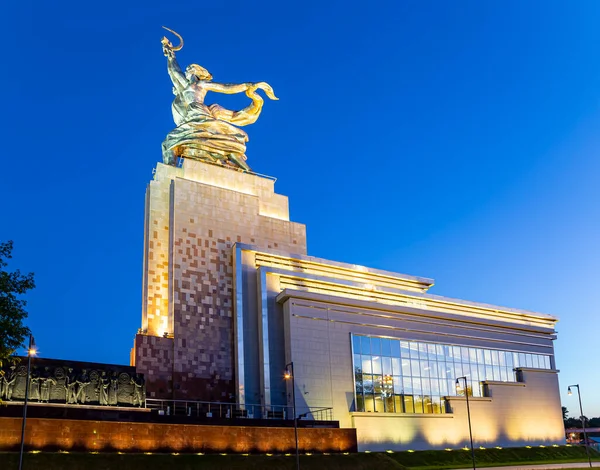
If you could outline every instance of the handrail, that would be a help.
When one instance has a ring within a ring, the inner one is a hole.
[[[218,402],[191,400],[146,398],[146,407],[152,410],[156,410],[161,414],[172,416],[181,416],[211,418],[244,418],[267,419],[293,419],[292,406],[278,405],[243,404],[232,402]],[[333,421],[333,407],[296,407],[298,420]]]

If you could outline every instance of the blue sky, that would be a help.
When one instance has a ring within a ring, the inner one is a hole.
[[[291,219],[307,224],[309,255],[435,278],[432,293],[554,314],[560,318],[556,351],[561,387],[580,382],[586,415],[600,416],[600,373],[595,348],[600,332],[596,295],[600,281],[600,219],[598,215],[600,158],[600,3],[594,2],[527,1],[259,2],[106,2],[11,2],[5,17],[4,73],[0,74],[0,94],[3,112],[3,175],[0,192],[3,208],[0,238],[15,240],[14,267],[36,272],[37,289],[29,295],[30,323],[43,356],[125,364],[140,320],[144,190],[161,155],[160,144],[173,125],[170,109],[172,94],[160,45],[163,24],[181,32],[187,44],[178,56],[182,65],[198,61],[221,82],[269,81],[281,101],[266,103],[260,120],[249,128],[248,162],[256,172],[277,176],[277,191],[290,197]],[[243,97],[217,97],[224,106],[245,106]],[[576,401],[564,393],[563,404],[576,416]]]

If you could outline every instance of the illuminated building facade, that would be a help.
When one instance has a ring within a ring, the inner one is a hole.
[[[356,428],[359,450],[389,450],[462,447],[469,442],[465,390],[455,388],[457,377],[466,377],[475,444],[479,446],[543,445],[565,443],[553,345],[556,317],[532,312],[431,295],[433,280],[307,256],[305,226],[289,220],[287,197],[274,193],[274,180],[201,162],[186,161],[182,169],[159,164],[147,191],[142,322],[131,357],[138,371],[145,374],[149,398],[165,398],[234,401],[241,406],[258,404],[264,407],[291,406],[291,383],[282,376],[287,363],[293,362],[296,404],[299,414],[315,408],[330,408],[342,427]]]

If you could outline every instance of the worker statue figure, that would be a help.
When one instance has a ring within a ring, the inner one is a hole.
[[[224,84],[213,82],[211,74],[204,68],[196,64],[189,65],[183,74],[174,54],[183,47],[183,38],[171,30],[179,38],[180,44],[174,47],[167,38],[163,37],[162,42],[163,50],[168,62],[168,72],[174,86],[173,91],[175,98],[172,104],[173,117],[177,127],[168,134],[162,145],[163,163],[174,166],[178,157],[215,163],[243,170],[249,171],[245,153],[248,135],[238,127],[252,124],[258,119],[264,103],[263,98],[257,93],[257,89],[262,89],[271,100],[278,100],[270,86],[266,82],[234,84]],[[232,111],[215,104],[207,105],[203,102],[208,91],[228,94],[245,93],[253,101],[250,105],[240,111]]]

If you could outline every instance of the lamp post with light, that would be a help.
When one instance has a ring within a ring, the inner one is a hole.
[[[583,431],[584,437],[584,443],[590,467],[592,467],[591,457],[589,452],[587,436],[585,425],[585,419],[582,408],[582,404],[579,384],[576,384],[568,386],[568,396],[572,395],[571,387],[577,387],[581,417]]]
[[[25,396],[23,410],[23,417],[21,435],[21,441],[19,461],[19,470],[22,470],[22,465],[24,449],[24,442],[26,423],[27,406],[28,402],[29,388],[30,383],[31,361],[31,357],[36,354],[35,343],[32,335],[30,334],[29,338],[28,357],[27,374],[26,379]]]
[[[476,468],[474,449],[473,442],[470,412],[469,398],[468,396],[467,377],[463,376],[456,379],[456,386],[458,387],[460,384],[460,379],[464,380],[464,389],[465,393],[467,410],[469,430],[470,440],[470,444],[472,460],[473,469],[475,470]]]
[[[294,372],[293,361],[285,365],[286,369],[284,375],[284,379],[288,380],[291,378],[293,410],[295,441],[296,467],[297,470],[301,469],[300,468],[299,457],[299,445],[298,436],[297,417],[296,412],[295,389],[295,377]]]

